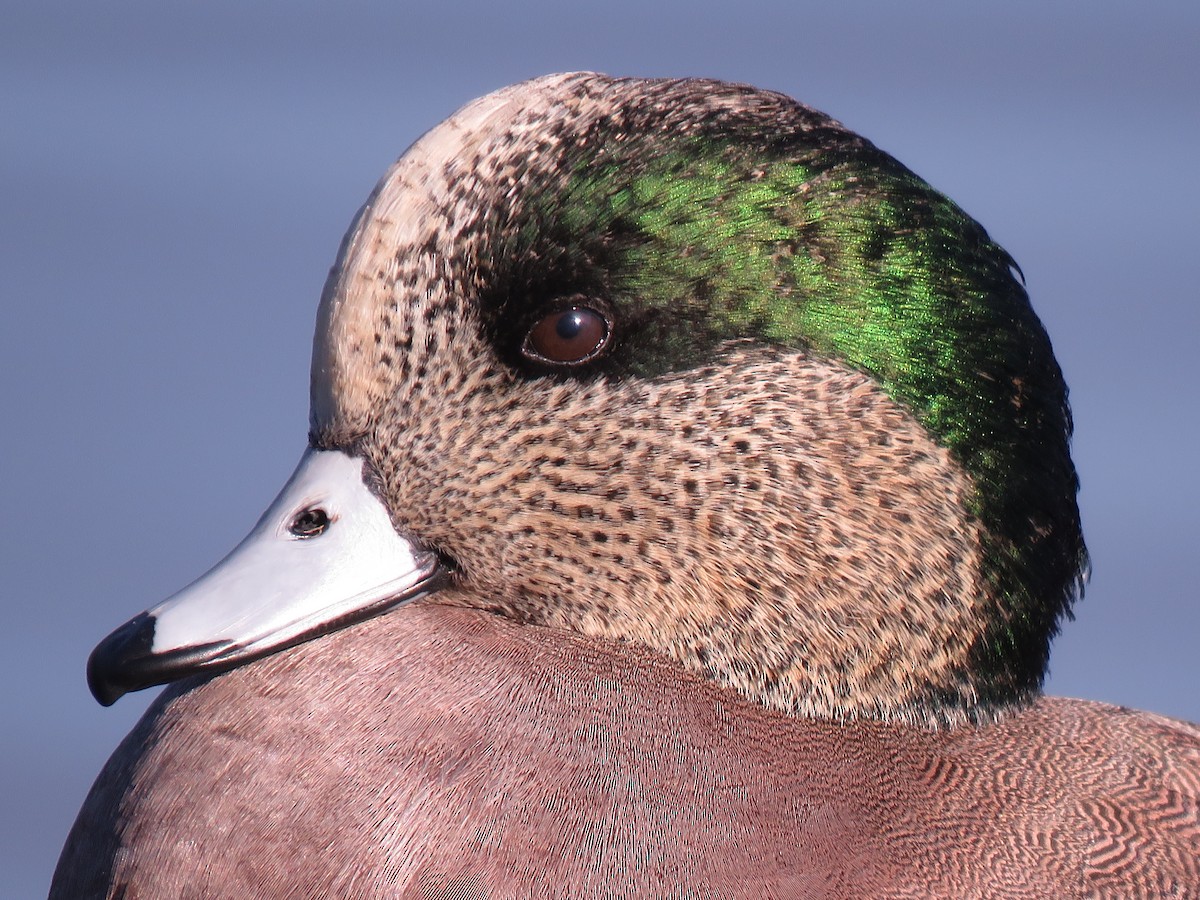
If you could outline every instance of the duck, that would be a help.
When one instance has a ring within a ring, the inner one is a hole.
[[[418,139],[381,179],[346,234],[320,299],[312,356],[308,444],[292,477],[245,540],[205,576],[110,634],[88,659],[88,685],[105,706],[131,691],[168,685],[97,777],[62,850],[50,897],[667,898],[1200,897],[1200,727],[1149,713],[1042,694],[1050,643],[1080,594],[1089,563],[1080,525],[1066,384],[1014,260],[963,210],[893,158],[832,118],[778,93],[720,81],[635,79],[573,73],[532,79],[477,99]]]

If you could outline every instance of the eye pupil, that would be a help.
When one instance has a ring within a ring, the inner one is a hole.
[[[599,355],[608,343],[610,332],[608,320],[598,311],[584,307],[573,307],[555,311],[545,316],[535,323],[528,333],[522,351],[528,358],[544,363],[577,364],[589,361]]]
[[[557,320],[556,327],[556,332],[559,337],[565,340],[573,340],[578,336],[585,326],[584,318],[580,310],[571,310],[560,315]]]
[[[289,526],[290,533],[301,538],[307,538],[316,536],[324,532],[328,527],[331,521],[326,511],[318,506],[304,510],[296,515]]]

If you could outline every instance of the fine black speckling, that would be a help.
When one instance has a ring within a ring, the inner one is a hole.
[[[956,710],[988,709],[1037,692],[1058,622],[1079,590],[1086,560],[1075,497],[1077,483],[1069,452],[1071,424],[1061,372],[1008,256],[960,209],[883,152],[822,114],[773,93],[708,81],[631,81],[589,77],[564,83],[552,103],[530,104],[439,165],[436,177],[404,186],[427,207],[416,243],[394,249],[388,277],[374,287],[395,297],[378,326],[404,354],[377,358],[379,381],[393,397],[420,402],[413,394],[492,382],[477,375],[486,366],[498,385],[512,382],[626,385],[690,382],[701,403],[715,404],[732,355],[753,344],[784,348],[864,372],[953,456],[971,481],[960,512],[963,523],[978,521],[980,594],[959,601],[979,611],[977,632],[954,685],[928,685],[922,704]],[[555,367],[521,353],[530,327],[549,312],[571,306],[593,308],[613,326],[605,351],[583,365]],[[773,410],[771,430],[786,443],[805,402],[798,395],[789,411]],[[355,431],[343,414],[319,425],[333,445]],[[487,394],[498,410],[482,413],[496,425],[512,407],[512,397],[500,387]],[[749,422],[766,414],[736,396],[724,398]],[[879,569],[879,583],[901,592],[894,568]],[[606,410],[573,413],[619,417],[625,407],[619,401]],[[861,494],[867,487],[849,477],[838,490]],[[766,452],[757,463],[787,466]],[[739,494],[755,489],[725,482]]]

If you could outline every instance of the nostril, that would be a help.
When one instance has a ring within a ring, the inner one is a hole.
[[[299,538],[311,538],[321,534],[331,525],[331,519],[326,511],[319,507],[312,507],[302,511],[295,516],[288,527],[290,533]]]

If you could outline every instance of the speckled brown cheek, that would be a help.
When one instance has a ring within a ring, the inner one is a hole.
[[[915,671],[952,691],[971,690],[962,660],[979,630],[978,538],[963,506],[971,487],[945,452],[931,443],[917,424],[860,374],[800,353],[734,348],[718,367],[655,382],[574,382],[448,379],[465,393],[425,400],[414,392],[367,442],[378,470],[385,473],[397,527],[453,556],[481,604],[517,619],[644,643],[772,705],[823,715],[877,714],[876,701],[902,711],[927,701]]]

